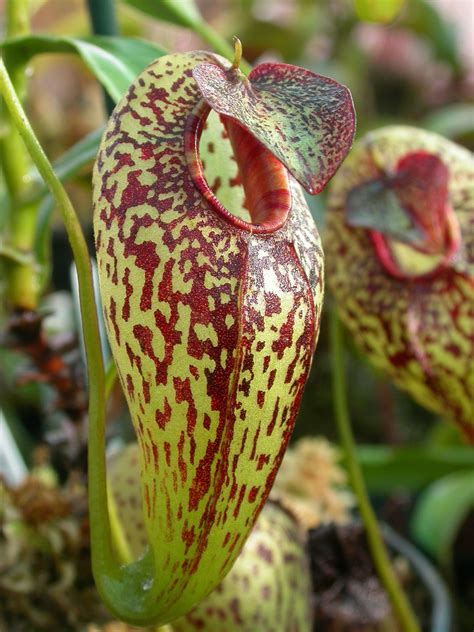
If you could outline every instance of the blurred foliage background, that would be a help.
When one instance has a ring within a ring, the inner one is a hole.
[[[198,0],[197,4],[205,20],[228,41],[237,34],[244,45],[244,55],[251,64],[271,59],[299,65],[343,82],[352,91],[358,119],[358,137],[369,130],[391,123],[415,125],[437,132],[474,150],[474,3],[470,0],[407,0],[392,23],[381,24],[360,20],[352,0]],[[368,482],[383,517],[405,533],[409,533],[409,516],[419,494],[431,483],[452,472],[472,467],[473,455],[453,429],[395,389],[385,377],[373,371],[347,338],[346,355],[352,420]],[[34,56],[29,67],[26,107],[39,139],[52,161],[106,121],[106,104],[101,86],[77,55],[56,53]],[[46,387],[36,384],[18,385],[17,370],[22,357],[13,351],[2,350],[0,369],[0,394],[9,423],[27,464],[38,458],[37,445],[45,442],[66,447],[56,464],[60,476],[66,476],[68,457],[76,463],[84,460],[84,433],[63,417],[47,413],[51,394]],[[173,52],[211,47],[197,33],[168,17],[162,3],[149,0],[132,0],[116,3],[119,35],[143,38]],[[293,438],[320,434],[337,441],[332,411],[327,319],[323,319],[321,336]],[[47,326],[57,335],[76,329],[77,317],[71,295],[69,266],[72,256],[59,219],[53,222],[52,275],[44,305],[60,305],[60,315]],[[85,0],[33,0],[32,33],[39,34],[86,37],[92,30]],[[456,566],[454,588],[463,598],[462,603],[474,602],[474,524],[472,495],[465,501],[449,543]],[[91,160],[67,186],[91,242]],[[110,434],[130,437],[127,416],[118,394],[110,417],[121,420]],[[325,193],[307,200],[320,230],[324,231]],[[420,534],[421,542],[433,555],[437,555],[437,534]],[[442,513],[432,515],[426,505],[427,518],[449,512],[450,489],[441,496]],[[0,0],[0,21],[4,16],[4,0]],[[174,0],[186,10],[187,0]],[[467,611],[466,618],[472,626],[472,612]],[[326,310],[332,301],[327,296]]]

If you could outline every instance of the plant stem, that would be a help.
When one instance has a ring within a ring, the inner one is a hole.
[[[39,270],[32,252],[35,235],[35,228],[37,212],[37,205],[25,202],[25,189],[29,187],[28,175],[30,160],[24,144],[2,101],[0,105],[5,123],[3,136],[0,140],[0,155],[9,201],[6,212],[5,227],[9,246],[30,258],[30,262],[8,262],[5,266],[5,273],[7,280],[7,294],[9,303],[16,309],[36,310],[39,294]],[[30,0],[6,0],[6,34],[8,38],[26,35],[29,31],[29,10]],[[11,70],[11,81],[20,100],[24,97],[26,86],[25,64],[16,64]]]
[[[7,0],[6,7],[6,37],[9,38],[28,34],[29,30],[29,8],[30,0]]]
[[[115,4],[114,0],[87,0],[88,9],[91,20],[93,32],[100,35],[114,36],[118,34],[118,26],[115,9]]]
[[[5,180],[12,203],[11,207],[16,203],[24,184],[28,168],[28,161],[24,146],[15,128],[9,124],[9,117],[5,111],[5,132],[0,144],[0,154],[2,158]],[[10,38],[28,34],[29,30],[29,0],[7,0],[5,9],[6,23],[6,37]],[[25,66],[16,66],[12,73],[11,78],[16,92],[22,99],[25,88]]]
[[[24,255],[25,261],[10,261],[6,265],[8,284],[8,302],[16,309],[36,310],[40,292],[39,277],[39,267],[32,248],[35,240],[38,206],[35,202],[31,204],[25,203],[11,208],[8,231],[8,245]],[[22,151],[26,151],[23,145]]]
[[[231,44],[209,25],[204,20],[192,24],[192,29],[218,53],[232,62],[235,53],[234,48]],[[252,69],[251,65],[242,58],[240,62],[240,68],[244,74],[249,74]]]
[[[380,532],[375,514],[371,506],[360,466],[356,454],[356,446],[351,427],[348,409],[343,356],[342,334],[341,326],[336,312],[334,308],[331,313],[330,330],[333,393],[334,410],[340,441],[344,450],[350,483],[356,496],[359,510],[365,527],[369,546],[377,572],[391,600],[394,609],[399,619],[404,632],[420,632],[416,618],[393,570]]]
[[[110,521],[112,542],[114,543],[115,551],[119,559],[122,564],[127,564],[131,563],[133,559],[129,544],[127,541],[119,516],[118,508],[116,503],[111,485],[107,484],[107,503]]]
[[[36,137],[17,96],[3,61],[0,58],[0,91],[9,110],[11,118],[22,138],[35,164],[48,187],[60,210],[73,252],[76,265],[79,284],[80,305],[86,351],[89,391],[89,455],[93,454],[95,458],[90,460],[89,479],[89,501],[91,528],[96,540],[100,542],[100,549],[95,551],[95,561],[94,574],[99,578],[116,565],[110,543],[110,529],[108,512],[104,510],[107,506],[105,455],[105,380],[89,254],[82,230],[71,202]]]
[[[4,120],[4,132],[0,141],[0,156],[6,186],[11,202],[9,207],[14,208],[16,205],[26,182],[26,178],[28,167],[28,163],[25,155],[23,143],[15,130],[11,128],[9,118],[5,109],[4,103],[1,103],[1,113]]]
[[[97,35],[113,36],[117,36],[119,33],[114,0],[87,0],[87,4],[92,27],[92,32]],[[110,115],[116,104],[104,88],[103,93],[105,105],[108,115]]]

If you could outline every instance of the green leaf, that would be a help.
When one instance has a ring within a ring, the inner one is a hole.
[[[402,490],[412,492],[417,492],[430,483],[455,471],[460,471],[470,467],[474,462],[474,449],[468,446],[455,446],[449,447],[435,446],[427,448],[423,446],[407,447],[390,447],[370,445],[358,446],[358,458],[361,464],[368,487],[371,493],[382,494],[396,490]]]
[[[384,23],[394,20],[400,12],[406,0],[355,0],[356,13],[361,20]]]
[[[36,173],[32,176],[33,180],[38,179],[40,187],[36,200],[40,201],[36,227],[34,249],[36,260],[40,266],[40,285],[44,290],[49,283],[51,271],[51,261],[50,257],[51,239],[50,223],[55,204],[50,194]],[[59,179],[63,182],[73,177],[86,165],[94,160],[97,154],[104,127],[98,128],[82,139],[68,150],[57,160],[53,164],[54,170]]]
[[[455,139],[461,136],[474,134],[474,104],[452,104],[430,113],[423,121],[422,126],[432,131],[449,138]]]
[[[424,38],[429,46],[434,49],[436,55],[449,63],[456,69],[460,66],[458,43],[458,39],[455,25],[446,19],[443,15],[430,0],[411,0],[407,5],[407,10],[403,22],[404,25]]]
[[[95,159],[105,127],[105,125],[96,129],[80,140],[63,154],[60,158],[53,162],[54,171],[60,180],[65,180],[77,174],[82,167],[89,162]]]
[[[114,100],[118,101],[126,91],[137,75],[141,73],[148,64],[165,53],[163,49],[151,43],[138,39],[117,37],[93,36],[86,38],[81,38],[46,36],[28,36],[4,41],[1,45],[8,66],[25,63],[37,54],[48,53],[77,53]]]
[[[192,29],[197,34],[213,48],[219,54],[229,59],[233,59],[234,55],[234,49],[221,34],[213,29],[211,25],[206,22],[200,13],[194,1],[195,0],[124,0],[125,3],[139,10],[156,19],[161,20],[184,27]],[[250,67],[242,58],[241,66],[246,72],[250,72]]]
[[[452,548],[458,532],[469,512],[474,509],[474,470],[471,469],[450,474],[434,483],[423,492],[416,505],[411,526],[412,533],[417,542],[443,565],[448,566],[451,560]]]
[[[105,126],[101,126],[80,140],[63,154],[57,160],[53,162],[53,168],[58,178],[62,181],[68,180],[76,175],[85,165],[94,160],[97,154],[100,142]],[[47,194],[48,190],[40,178],[36,170],[30,177],[34,183],[38,182],[39,190],[37,196],[39,198]]]
[[[192,28],[198,23],[202,23],[203,19],[194,1],[195,0],[125,0],[125,3],[157,19],[181,26]]]

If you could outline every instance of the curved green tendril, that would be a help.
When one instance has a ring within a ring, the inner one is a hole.
[[[73,206],[63,186],[57,177],[32,128],[16,94],[4,62],[0,58],[0,90],[13,122],[23,139],[32,159],[58,205],[72,249],[77,270],[84,340],[86,352],[89,393],[89,514],[90,518],[93,574],[101,597],[111,611],[121,620],[137,624],[160,623],[155,615],[159,607],[154,590],[154,563],[150,553],[141,559],[123,567],[117,560],[112,547],[110,520],[107,502],[107,493],[105,451],[105,392],[106,386],[89,255],[84,236]]]
[[[376,517],[370,503],[361,468],[356,456],[356,449],[350,422],[347,403],[343,356],[342,334],[339,319],[336,311],[333,307],[331,314],[330,327],[330,333],[334,411],[339,437],[344,451],[350,484],[356,496],[359,510],[366,532],[368,543],[377,572],[391,600],[394,610],[400,621],[402,628],[405,632],[420,632],[416,618],[393,570],[379,529]]]

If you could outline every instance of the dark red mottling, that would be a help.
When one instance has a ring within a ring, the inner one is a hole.
[[[205,109],[191,69],[202,62],[216,63],[216,57],[206,53],[183,55],[167,70],[165,58],[158,61],[134,84],[116,110],[107,129],[96,166],[96,239],[103,295],[110,292],[114,302],[103,301],[110,338],[143,454],[143,491],[150,542],[164,582],[157,598],[177,616],[186,603],[209,591],[230,567],[266,500],[291,434],[316,343],[322,296],[322,257],[317,234],[299,188],[281,165],[272,162],[272,179],[282,185],[279,194],[266,196],[267,209],[284,208],[286,215],[266,226],[261,205],[262,229],[219,211],[211,196],[202,195],[207,183],[199,179],[197,148]],[[247,132],[240,152],[255,152],[255,141]],[[172,71],[175,88],[164,91],[162,78]],[[213,569],[203,577],[199,569]]]
[[[355,114],[351,95],[348,89],[332,79],[293,65],[277,63],[266,63],[256,66],[246,79],[238,71],[225,69],[215,64],[199,64],[192,72],[209,106],[222,115],[230,117],[243,126],[261,143],[281,161],[309,193],[318,194],[334,174],[352,146],[355,130]]]
[[[376,130],[361,139],[333,181],[328,201],[326,252],[329,282],[336,298],[341,316],[364,353],[381,370],[386,371],[398,386],[406,390],[423,406],[455,422],[470,443],[474,442],[474,327],[474,161],[471,152],[437,135],[420,129],[394,126]],[[384,217],[393,212],[393,207],[380,205],[369,225],[354,226],[351,221],[350,199],[354,192],[375,183],[381,183],[395,193],[398,205],[417,229],[397,238],[387,229]],[[424,265],[421,269],[416,265],[420,258]],[[400,255],[400,241],[405,248]]]

